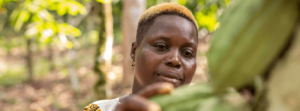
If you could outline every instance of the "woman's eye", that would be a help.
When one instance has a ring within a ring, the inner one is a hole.
[[[184,56],[189,57],[193,57],[194,56],[192,52],[186,51],[184,51],[183,54]]]
[[[163,45],[156,45],[155,47],[160,50],[166,50],[167,48],[167,46]]]

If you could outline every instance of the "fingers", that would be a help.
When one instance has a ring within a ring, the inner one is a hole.
[[[147,98],[149,98],[155,95],[160,94],[167,94],[171,92],[174,88],[173,84],[165,82],[159,82],[161,83],[157,83],[153,84],[138,92],[137,95]]]
[[[122,101],[124,102],[119,101],[123,104],[119,104],[116,109],[116,111],[161,111],[161,109],[159,105],[153,102],[147,100],[147,98],[149,98],[155,95],[160,94],[167,94],[171,92],[174,88],[173,84],[165,82],[159,82],[161,83],[156,83],[148,86],[140,91],[135,95],[127,96],[122,98]]]
[[[161,111],[161,109],[159,105],[153,102],[149,101],[142,97],[135,95],[133,95],[129,98],[127,98],[123,101],[127,101],[117,106],[116,111]]]

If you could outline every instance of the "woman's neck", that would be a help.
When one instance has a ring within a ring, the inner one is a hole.
[[[132,90],[132,94],[135,94],[143,88],[141,84],[140,84],[136,78],[134,78],[133,86]]]
[[[119,98],[119,102],[121,103],[125,101],[123,100],[126,100],[126,98],[128,98],[131,94],[127,95],[126,95]]]

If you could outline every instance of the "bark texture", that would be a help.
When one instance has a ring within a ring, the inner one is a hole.
[[[130,55],[131,45],[133,41],[134,43],[136,36],[137,27],[138,23],[138,20],[141,15],[145,10],[146,6],[146,1],[144,0],[124,0],[123,3],[122,29],[123,35],[122,49],[123,59],[123,75],[122,84],[125,86],[129,86],[132,84],[134,72],[133,73],[133,68],[131,65],[131,64],[132,59]]]

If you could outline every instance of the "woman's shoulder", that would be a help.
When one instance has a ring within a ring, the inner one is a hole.
[[[120,104],[119,99],[120,98],[115,98],[117,99],[107,100],[102,100],[96,101],[91,104],[90,104],[84,108],[84,111],[113,111],[118,104]]]

